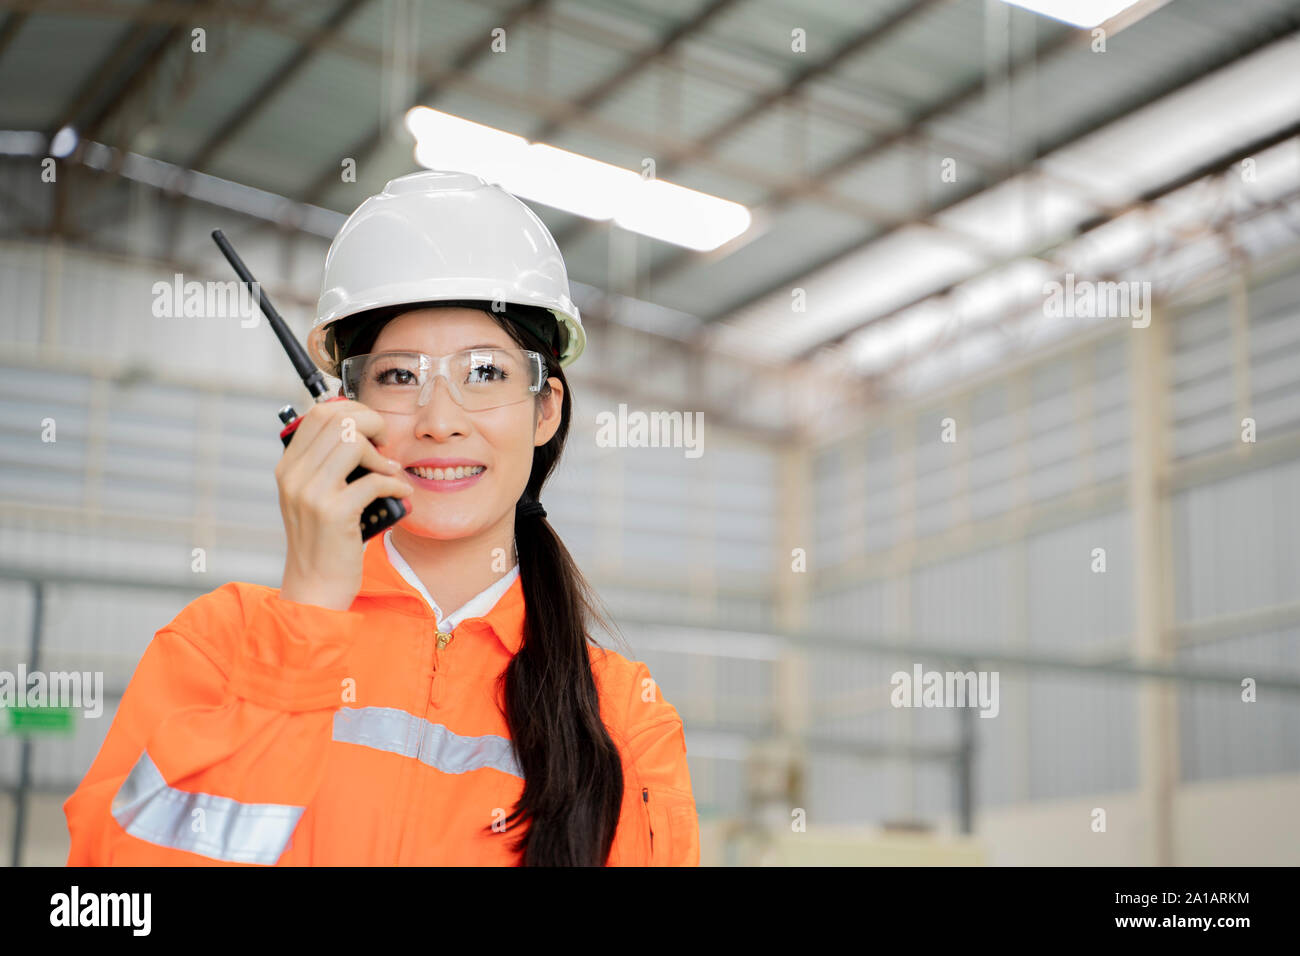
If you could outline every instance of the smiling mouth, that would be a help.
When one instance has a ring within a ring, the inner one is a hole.
[[[426,480],[457,480],[475,476],[486,470],[486,466],[457,466],[448,468],[409,467],[404,470],[410,474]]]

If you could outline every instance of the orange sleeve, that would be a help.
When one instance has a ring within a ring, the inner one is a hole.
[[[652,866],[699,866],[700,842],[698,816],[692,789],[682,720],[673,706],[663,699],[645,664],[638,663],[633,685],[627,734],[627,754],[636,780],[628,782],[641,792],[634,795],[648,814],[651,833],[650,859],[643,862]]]
[[[231,583],[192,602],[151,640],[124,694],[101,749],[74,793],[63,803],[72,843],[67,865],[222,865],[273,864],[289,845],[294,826],[324,778],[334,712],[340,705],[349,649],[361,625],[362,614],[280,601],[275,590]]]

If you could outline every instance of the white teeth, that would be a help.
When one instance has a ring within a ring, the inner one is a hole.
[[[475,475],[485,470],[485,466],[455,466],[457,467],[444,469],[440,468],[410,467],[407,471],[427,480],[453,480]]]

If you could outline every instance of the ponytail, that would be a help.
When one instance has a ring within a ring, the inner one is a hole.
[[[597,617],[583,579],[566,548],[552,529],[539,505],[526,494],[516,509],[516,541],[526,606],[524,642],[502,676],[505,686],[506,716],[514,749],[525,779],[524,792],[505,825],[528,821],[528,828],[511,848],[523,852],[523,866],[605,865],[619,820],[624,784],[620,755],[602,721],[583,622],[585,612]],[[547,448],[550,442],[534,455],[534,476]],[[553,463],[544,466],[543,479]],[[531,479],[528,491],[536,493]]]

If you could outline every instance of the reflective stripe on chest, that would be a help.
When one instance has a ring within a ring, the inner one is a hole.
[[[490,767],[523,779],[523,774],[515,759],[511,743],[507,738],[493,734],[474,736],[456,734],[446,727],[397,708],[373,707],[343,708],[335,712],[332,739],[337,742],[359,745],[412,758],[443,772],[457,774]]]

